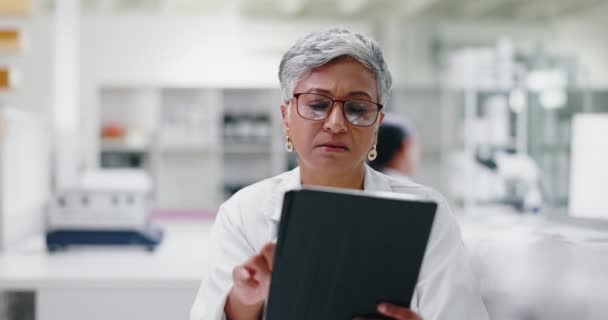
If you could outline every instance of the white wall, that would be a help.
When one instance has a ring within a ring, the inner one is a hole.
[[[82,74],[82,91],[83,123],[88,136],[84,143],[88,166],[96,164],[94,139],[97,132],[98,88],[102,86],[246,87],[278,87],[277,70],[282,53],[299,37],[308,32],[331,25],[342,25],[376,36],[383,46],[397,86],[409,88],[436,88],[439,83],[437,58],[434,51],[440,42],[444,48],[473,44],[493,43],[500,37],[510,38],[518,50],[531,53],[541,41],[549,51],[575,55],[590,74],[590,80],[594,87],[608,87],[608,63],[603,57],[608,56],[608,46],[600,41],[602,29],[597,24],[558,22],[468,21],[406,21],[394,19],[378,22],[363,20],[356,22],[331,19],[303,20],[267,20],[240,17],[234,14],[224,14],[213,16],[189,16],[126,14],[113,16],[93,15],[84,16],[81,22]]]
[[[342,23],[334,20],[319,20],[299,22],[284,20],[243,19],[235,15],[201,16],[140,15],[131,14],[114,16],[83,16],[81,23],[82,73],[81,80],[82,92],[83,124],[87,135],[82,144],[87,156],[86,161],[88,167],[97,166],[98,100],[99,88],[103,86],[194,87],[278,87],[278,65],[283,52],[299,37],[311,31],[327,26]],[[371,30],[367,23],[346,23],[341,24],[368,34]]]
[[[442,54],[448,53],[450,49],[461,48],[465,46],[492,46],[496,44],[499,38],[503,37],[511,40],[516,50],[525,52],[529,52],[533,50],[537,42],[542,41],[552,43],[555,33],[551,25],[543,22],[481,21],[452,21],[412,20],[391,18],[378,23],[375,34],[384,49],[385,57],[393,74],[395,86],[408,89],[419,89],[426,90],[439,88],[440,84]]]
[[[0,111],[0,120],[5,126],[0,138],[0,249],[6,249],[30,236],[41,234],[43,229],[43,212],[49,198],[50,182],[50,141],[48,134],[50,127],[44,119],[39,114],[32,112],[25,112],[14,109],[5,109]]]
[[[608,44],[604,39],[606,40],[605,31],[608,27],[608,2],[602,1],[591,7],[587,11],[575,12],[555,25],[559,36],[555,47],[566,52],[574,52],[578,54],[580,63],[584,65],[589,71],[590,78],[594,87],[601,88],[608,88],[608,60],[605,58],[608,51]]]
[[[605,33],[608,28],[608,23],[591,20],[587,21],[573,20],[568,20],[556,25],[557,33],[556,41],[550,47],[555,51],[562,52],[577,58],[577,62],[580,68],[578,77],[586,87],[597,89],[606,89],[608,86],[608,44]]]
[[[113,16],[85,15],[81,21],[81,124],[82,132],[81,147],[85,156],[85,165],[90,168],[97,165],[99,87],[120,86],[161,87],[278,87],[277,70],[281,55],[297,38],[308,32],[330,25],[342,25],[376,36],[383,46],[397,86],[408,88],[437,88],[439,80],[434,52],[438,41],[448,47],[471,43],[488,43],[503,35],[511,38],[519,50],[530,51],[538,41],[543,41],[551,52],[562,52],[579,57],[580,63],[588,73],[589,81],[594,88],[608,88],[608,45],[602,41],[603,19],[582,17],[551,23],[445,21],[440,23],[429,21],[404,21],[394,18],[379,22],[362,20],[355,22],[332,19],[280,20],[244,18],[234,14],[224,14],[213,16],[189,16],[126,14]],[[28,38],[28,48],[21,57],[11,58],[22,69],[23,86],[10,95],[0,95],[0,102],[21,108],[49,112],[52,95],[52,19],[37,14],[22,22]],[[0,26],[12,23],[2,20]]]
[[[20,19],[0,18],[0,27],[16,27],[23,31],[24,42],[24,49],[20,53],[13,55],[0,55],[0,65],[8,65],[15,68],[20,74],[21,81],[17,87],[7,92],[0,92],[0,107],[7,106],[34,111],[50,112],[52,100],[51,81],[52,59],[51,51],[52,47],[52,20],[47,16],[34,13],[31,17]]]
[[[42,209],[48,199],[50,184],[50,121],[52,102],[51,75],[52,65],[52,22],[49,17],[33,12],[30,16],[12,19],[0,17],[0,27],[19,28],[23,33],[23,51],[13,55],[0,55],[0,65],[9,65],[20,73],[20,80],[15,88],[5,92],[0,92],[0,116],[4,129],[0,136],[0,244],[3,250],[26,237],[42,233],[43,221]],[[16,109],[27,113],[15,112]]]

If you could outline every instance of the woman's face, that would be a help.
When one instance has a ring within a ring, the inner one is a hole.
[[[301,166],[310,169],[330,172],[336,174],[344,174],[363,165],[365,159],[372,146],[376,141],[379,124],[382,120],[383,112],[372,126],[362,127],[351,124],[345,119],[342,102],[336,102],[328,116],[323,120],[315,121],[302,118],[297,112],[296,101],[294,97],[288,105],[281,105],[285,133],[290,138],[298,155]],[[377,83],[372,72],[354,59],[340,59],[314,69],[297,83],[294,93],[318,93],[338,100],[359,99],[378,102]]]

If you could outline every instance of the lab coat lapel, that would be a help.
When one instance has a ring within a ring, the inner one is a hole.
[[[387,176],[377,171],[366,165],[366,170],[364,184],[364,191],[374,191],[393,192]]]
[[[269,198],[269,201],[266,207],[268,211],[269,217],[272,222],[277,223],[279,222],[281,215],[283,200],[285,192],[301,187],[300,174],[300,170],[298,166],[296,168],[286,173],[283,179],[279,183],[276,191],[271,194]]]

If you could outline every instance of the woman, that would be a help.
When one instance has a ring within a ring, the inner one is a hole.
[[[379,312],[393,319],[487,319],[485,309],[475,288],[457,225],[443,199],[432,190],[419,185],[388,177],[366,166],[364,160],[375,158],[378,127],[383,118],[382,105],[388,98],[392,80],[379,46],[370,38],[339,28],[310,34],[299,40],[284,54],[279,70],[283,102],[281,106],[287,150],[298,154],[299,167],[293,170],[242,189],[221,206],[210,235],[209,266],[191,312],[191,320],[212,319],[260,319],[269,288],[276,236],[284,192],[302,185],[311,185],[417,194],[435,200],[440,204],[412,303],[412,310],[399,306],[384,304],[378,306]]]
[[[391,176],[400,177],[404,179],[409,179],[413,174],[416,168],[420,155],[420,151],[417,138],[412,126],[408,124],[406,120],[395,115],[389,115],[387,114],[380,126],[378,135],[377,152],[377,158],[369,163],[372,168],[385,174]]]

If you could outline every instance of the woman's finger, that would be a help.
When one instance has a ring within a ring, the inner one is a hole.
[[[254,256],[248,261],[243,265],[251,271],[250,273],[253,279],[261,283],[269,282],[270,280],[271,271],[265,258],[264,254],[261,253],[255,256]]]
[[[408,308],[403,307],[387,303],[379,304],[377,309],[379,313],[393,318],[397,320],[423,320],[419,316]]]

